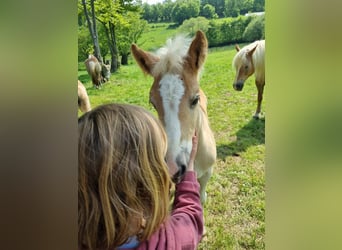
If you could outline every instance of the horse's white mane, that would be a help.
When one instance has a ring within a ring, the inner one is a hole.
[[[257,79],[262,78],[264,79],[265,71],[265,40],[259,40],[247,45],[241,49],[240,50],[235,56],[233,59],[232,65],[235,70],[237,70],[239,66],[241,66],[247,51],[248,50],[252,49],[256,44],[258,46],[252,56],[255,69],[253,70],[255,70],[254,74]]]
[[[247,45],[240,49],[240,51],[234,56],[232,66],[235,67],[241,63],[242,59],[245,55],[247,51],[248,50],[252,49],[256,44],[257,46],[256,50],[253,54],[253,59],[254,61],[258,60],[262,60],[264,59],[265,41],[263,40],[258,40],[254,42]],[[257,65],[259,64],[261,63],[257,63]]]
[[[178,73],[182,71],[184,59],[186,56],[191,42],[191,38],[187,37],[184,35],[179,35],[174,38],[168,39],[165,46],[159,49],[156,53],[160,60],[154,67],[151,73],[155,76],[167,73]]]

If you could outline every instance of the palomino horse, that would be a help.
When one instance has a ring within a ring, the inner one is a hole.
[[[88,95],[86,89],[82,83],[78,80],[78,106],[80,110],[84,113],[90,111],[91,109],[91,107]]]
[[[97,58],[93,55],[89,55],[89,56],[85,61],[85,63],[86,69],[88,73],[92,80],[94,87],[99,88],[101,87],[102,83],[103,83],[109,80],[110,76],[110,65],[107,65],[103,63],[100,63]]]
[[[207,56],[208,43],[204,33],[198,31],[193,41],[187,38],[180,36],[168,40],[166,46],[157,51],[157,55],[144,51],[132,43],[131,49],[133,56],[144,73],[151,75],[154,79],[150,92],[150,101],[156,110],[160,119],[163,124],[167,134],[168,140],[168,148],[166,156],[166,160],[170,169],[170,173],[176,182],[185,173],[187,164],[192,147],[192,137],[196,131],[198,139],[198,149],[194,165],[198,180],[200,184],[200,192],[201,202],[204,203],[206,199],[206,194],[205,189],[208,181],[212,173],[212,168],[216,158],[216,145],[214,137],[209,125],[207,114],[207,100],[205,95],[199,86],[199,74]]]
[[[240,49],[238,45],[234,46],[238,52],[235,56],[233,60],[233,66],[236,71],[236,76],[234,81],[233,86],[235,90],[240,91],[243,89],[244,83],[247,79],[249,77],[254,73],[255,77],[255,82],[258,92],[258,102],[256,111],[253,117],[258,119],[261,109],[261,105],[263,97],[263,93],[265,82],[265,40],[260,40],[250,44]]]

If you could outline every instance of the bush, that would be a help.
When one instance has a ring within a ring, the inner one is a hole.
[[[247,42],[252,42],[256,40],[265,39],[264,22],[265,24],[265,15],[260,15],[262,16],[254,16],[252,20],[248,25],[245,30],[243,34],[243,39]]]
[[[188,19],[184,21],[182,25],[179,28],[180,31],[188,34],[192,36],[194,36],[197,30],[201,30],[205,33],[208,31],[209,27],[209,19],[208,21],[205,17],[201,17],[200,15],[200,17]]]
[[[247,26],[253,18],[251,17],[239,16],[235,18],[230,17],[230,18],[219,19],[210,21],[209,26],[210,26],[206,34],[207,34],[209,45],[210,47],[228,45],[228,44],[244,42],[243,38],[243,34]]]
[[[210,21],[209,24],[209,28],[207,32],[206,31],[207,40],[208,38],[208,43],[209,47],[218,46],[221,40],[222,40],[220,34],[219,29],[220,25],[219,23],[214,21]]]

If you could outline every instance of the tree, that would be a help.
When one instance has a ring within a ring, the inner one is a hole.
[[[248,25],[245,30],[243,34],[243,39],[247,42],[252,42],[256,40],[265,39],[264,23],[265,19],[265,15],[260,15],[262,16],[255,16],[252,20]]]
[[[241,14],[243,15],[251,11],[253,11],[253,8],[254,0],[245,0],[241,2]]]
[[[172,9],[174,5],[175,4],[171,1],[173,0],[165,0],[162,5],[162,15],[163,19],[165,22],[169,22],[172,21],[172,17],[171,15]]]
[[[174,5],[171,15],[174,22],[178,23],[179,25],[183,23],[183,21],[192,17],[196,17],[199,15],[200,7],[199,1],[195,0],[191,0],[185,1],[178,0]]]
[[[119,25],[117,31],[119,35],[118,36],[118,48],[121,55],[121,64],[123,65],[127,65],[128,63],[128,56],[130,53],[130,47],[132,43],[137,43],[138,40],[148,27],[148,25],[147,21],[143,20],[140,19],[140,13],[129,12],[124,15],[124,17],[127,22],[127,23]]]
[[[260,12],[265,11],[265,0],[254,0],[253,7],[253,11],[256,12]]]
[[[118,37],[121,34],[116,30],[123,26],[127,25],[127,21],[125,15],[129,12],[137,12],[141,7],[141,1],[137,0],[100,0],[102,1],[90,0],[92,4],[86,6],[86,0],[79,0],[79,5],[84,8],[84,13],[89,24],[89,30],[92,37],[96,37],[97,41],[96,44],[98,45],[94,49],[97,54],[101,55],[99,52],[100,46],[102,50],[102,55],[104,55],[110,51],[111,57],[111,72],[116,72],[119,67],[119,60]],[[82,50],[87,50],[87,46],[82,43]],[[90,7],[91,9],[92,16],[89,15],[89,11]],[[82,19],[79,17],[79,24],[81,24]],[[99,61],[103,62],[103,58],[101,56]],[[97,28],[96,23],[99,23],[98,27]],[[81,6],[80,2],[83,4]]]
[[[97,1],[95,6],[98,14],[97,19],[103,24],[105,31],[106,36],[108,40],[108,45],[111,55],[111,72],[116,72],[119,67],[119,54],[117,37],[118,35],[116,29],[121,25],[126,25],[127,23],[123,15],[129,11],[138,11],[138,7],[132,4],[133,0],[121,0],[117,1],[109,0],[103,0],[101,1]]]
[[[82,0],[82,3],[84,12],[88,25],[89,31],[91,35],[94,47],[94,56],[101,62],[103,62],[102,56],[101,55],[98,37],[98,34],[96,24],[96,20],[94,2],[96,0],[90,0],[91,14],[91,20],[87,9],[87,5],[86,0]]]
[[[240,9],[238,5],[237,0],[226,0],[225,5],[225,16],[228,17],[238,17],[236,16],[240,15]]]
[[[225,0],[225,16],[230,17],[236,17],[240,15],[243,15],[251,11],[253,11],[254,5],[254,0]]]
[[[172,0],[164,0],[163,3],[159,3],[150,5],[151,4],[145,3],[141,5],[141,6],[143,10],[142,14],[142,18],[148,21],[149,22],[159,22],[161,21],[166,22],[170,22],[172,19],[171,14],[174,3]]]
[[[200,2],[197,0],[190,0],[186,3],[188,3],[188,9],[189,17],[198,17],[200,10]]]
[[[177,2],[174,6],[172,10],[172,20],[180,25],[186,18],[187,20],[186,13],[186,7],[185,3]]]
[[[220,17],[224,17],[225,4],[225,0],[201,0],[202,11],[204,7],[204,6],[208,4],[209,4],[215,8],[215,13]]]
[[[151,17],[153,22],[158,22],[162,15],[162,11],[161,4],[159,3],[157,4],[152,5],[151,10]]]
[[[209,19],[215,18],[219,17],[218,16],[215,11],[215,7],[209,4],[207,4],[203,6],[202,12],[202,16]]]
[[[148,20],[146,21],[151,22],[152,20],[152,10],[151,5],[150,5],[146,3],[145,2],[142,6],[143,10],[143,19]]]
[[[119,13],[122,7],[119,2],[110,0],[103,0],[96,3],[96,9],[98,13],[97,20],[102,23],[107,39],[108,46],[111,54],[111,72],[116,72],[119,67],[118,58],[119,58],[115,30],[115,25],[121,21],[122,17]]]
[[[209,27],[209,20],[208,20],[204,17],[200,16],[196,18],[191,18],[184,21],[182,25],[179,28],[179,30],[192,36],[194,36],[197,31],[197,30],[201,30],[205,33],[208,31]]]

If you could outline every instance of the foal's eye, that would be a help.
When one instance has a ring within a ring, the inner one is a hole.
[[[243,67],[247,70],[248,69],[248,65],[246,65]]]
[[[192,109],[195,105],[197,105],[198,102],[200,98],[200,96],[199,95],[195,96],[195,98],[191,101],[191,105]]]

